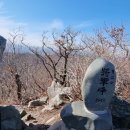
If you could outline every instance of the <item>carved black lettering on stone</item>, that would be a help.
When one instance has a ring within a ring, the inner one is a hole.
[[[100,82],[100,84],[104,86],[106,84],[108,84],[109,78],[105,77],[101,77]]]
[[[109,104],[112,97],[115,86],[116,76],[115,68],[113,64],[110,62],[102,58],[99,58],[97,59],[91,63],[86,72],[85,75],[82,86],[82,93],[83,99],[85,103],[85,105],[88,109],[89,110],[96,111],[103,110],[107,108],[108,108],[108,104]],[[97,100],[100,99],[100,98],[106,100]],[[99,103],[97,106],[96,102],[100,102]]]
[[[102,68],[101,75],[102,76],[108,77],[110,72],[109,68]]]
[[[109,68],[102,68],[101,73],[100,84],[104,86],[106,85],[104,84],[108,84],[109,80],[110,70]]]
[[[116,73],[114,72],[116,71],[112,69],[112,74]]]
[[[101,76],[99,80],[101,82],[98,84],[101,84],[101,88],[100,86],[97,90],[97,92],[100,92],[101,94],[102,95],[107,92],[106,86],[107,87],[106,85],[109,84],[113,84],[114,82],[113,83],[114,79],[114,73],[115,73],[113,69],[111,70],[108,68],[102,68],[101,73],[101,75],[99,76]]]
[[[101,95],[102,95],[107,92],[106,88],[104,87],[100,87],[100,89],[99,87],[97,91],[101,93]]]
[[[114,84],[115,76],[115,70],[112,69],[111,71],[110,84]]]
[[[96,103],[101,102],[101,103],[106,101],[105,100],[104,98],[96,98]]]

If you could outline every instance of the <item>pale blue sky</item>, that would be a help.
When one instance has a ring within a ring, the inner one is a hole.
[[[2,35],[7,36],[9,32],[19,26],[21,26],[27,36],[27,38],[31,43],[33,38],[33,42],[40,41],[40,38],[43,30],[48,30],[50,31],[54,29],[61,30],[68,26],[72,26],[75,29],[84,31],[90,33],[92,33],[94,29],[98,29],[104,27],[105,24],[109,26],[114,25],[118,26],[123,24],[127,29],[128,34],[130,30],[130,0],[0,0],[0,35]]]

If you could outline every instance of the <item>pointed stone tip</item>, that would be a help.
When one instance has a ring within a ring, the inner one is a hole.
[[[108,63],[108,62],[112,64],[111,62],[106,59],[102,57],[99,57],[97,58],[91,63],[95,62]]]

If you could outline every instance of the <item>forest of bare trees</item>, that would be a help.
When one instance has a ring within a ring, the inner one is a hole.
[[[4,54],[3,61],[3,65],[0,69],[1,73],[0,78],[1,83],[0,86],[0,90],[1,102],[8,102],[21,103],[19,102],[25,103],[30,100],[35,99],[43,95],[46,95],[46,90],[48,86],[50,86],[52,81],[55,80],[59,83],[64,87],[72,87],[74,92],[73,97],[75,100],[80,97],[80,88],[83,77],[86,70],[88,66],[95,58],[99,57],[103,57],[109,60],[115,64],[117,73],[117,79],[116,90],[115,94],[130,101],[130,95],[128,91],[130,90],[130,52],[129,54],[130,49],[130,45],[128,37],[123,26],[118,27],[105,27],[104,29],[96,31],[92,36],[88,36],[87,33],[79,32],[74,30],[70,28],[66,28],[63,32],[53,32],[50,34],[44,32],[41,37],[42,48],[37,48],[29,46],[24,39],[24,35],[18,30],[10,34],[10,38],[7,38],[8,42],[7,47],[8,48]],[[28,52],[21,51],[23,47],[28,49]],[[18,43],[20,44],[20,48],[18,50]]]

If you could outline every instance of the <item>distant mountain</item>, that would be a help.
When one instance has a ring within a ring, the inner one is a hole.
[[[31,53],[31,52],[28,47],[24,46],[25,45],[15,44],[15,49],[16,53]],[[5,52],[13,52],[13,45],[11,43],[7,43],[6,46]],[[28,46],[35,50],[38,50],[39,52],[42,51],[41,47],[38,47]]]

